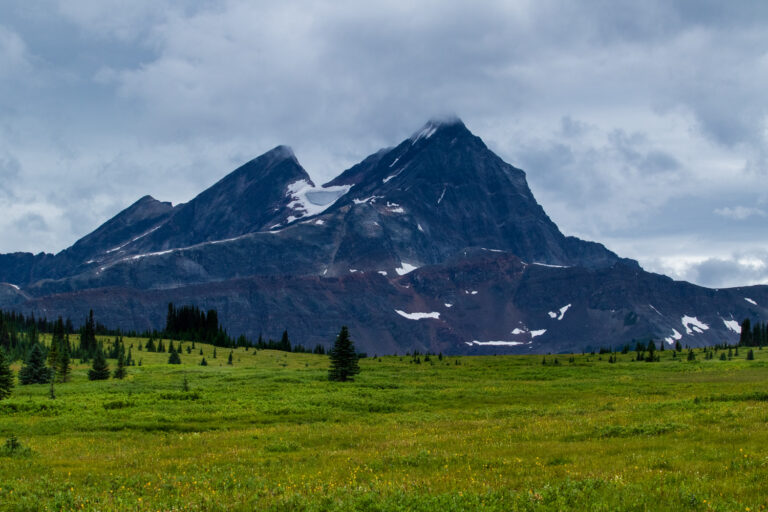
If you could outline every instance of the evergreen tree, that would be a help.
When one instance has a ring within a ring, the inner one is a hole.
[[[290,352],[291,350],[291,344],[289,340],[287,330],[284,330],[283,334],[282,335],[281,340],[279,343],[278,350],[280,350]]]
[[[352,377],[360,372],[357,355],[355,351],[353,342],[350,340],[347,326],[342,326],[339,334],[330,353],[331,366],[329,372],[329,380],[336,381],[344,381],[351,380]]]
[[[52,368],[56,368],[58,362],[58,358],[59,344],[58,339],[54,336],[48,351],[47,358],[47,362],[48,366]]]
[[[747,354],[746,360],[754,360],[754,353],[752,349],[750,349]]]
[[[0,347],[0,400],[8,398],[11,394],[14,383],[14,375],[9,365],[9,361],[5,354],[4,350]]]
[[[229,365],[233,365],[233,353],[231,350],[228,357],[228,360],[227,364]]]
[[[80,353],[81,357],[89,358],[94,356],[98,349],[98,345],[96,340],[95,333],[96,329],[93,310],[89,310],[89,316],[81,330],[80,345]]]
[[[647,347],[648,354],[645,361],[649,362],[654,362],[655,360],[655,343],[652,339],[648,341]]]
[[[181,360],[179,355],[173,347],[171,344],[171,350],[169,355],[168,364],[181,364]]]
[[[58,358],[54,370],[58,381],[63,383],[68,381],[71,373],[71,360],[69,346],[68,342],[65,339],[60,344]]]
[[[752,345],[752,329],[750,320],[747,318],[742,321],[740,334],[739,345],[746,346]]]
[[[208,366],[208,364],[205,358],[203,357],[200,364],[202,366]]]
[[[213,359],[216,359],[217,357],[217,351],[215,346],[214,345],[213,354]]]
[[[690,361],[694,361],[695,359],[695,354],[693,350],[691,349],[689,349],[687,356],[687,360]]]
[[[122,380],[127,375],[126,366],[126,360],[124,347],[121,343],[120,345],[117,358],[117,366],[113,374],[113,378]]]
[[[150,352],[156,352],[156,348],[153,337],[150,337],[145,346],[146,350]]]
[[[34,344],[24,365],[19,372],[19,380],[22,385],[48,383],[52,378],[52,370],[46,366],[43,352],[39,344]]]
[[[107,380],[110,376],[110,371],[103,350],[99,347],[97,347],[93,360],[92,367],[88,372],[88,376],[89,380]]]

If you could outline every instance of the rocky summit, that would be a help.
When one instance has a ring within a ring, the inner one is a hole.
[[[635,261],[621,258],[602,245],[563,235],[536,201],[527,184],[525,172],[501,160],[458,119],[432,121],[395,147],[378,151],[322,186],[315,185],[289,148],[281,145],[233,171],[189,202],[175,206],[146,196],[59,254],[0,254],[0,307],[51,318],[60,315],[81,320],[92,307],[101,324],[135,330],[163,328],[168,302],[214,308],[231,334],[277,336],[287,327],[293,340],[306,346],[331,343],[340,325],[347,325],[358,348],[371,354],[403,353],[414,350],[449,353],[549,353],[616,347],[653,339],[668,345],[698,346],[737,341],[741,319],[764,319],[768,311],[768,286],[712,290],[644,271]]]

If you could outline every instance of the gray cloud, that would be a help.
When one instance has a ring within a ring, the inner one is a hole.
[[[768,161],[768,66],[764,50],[768,5],[757,1],[727,5],[718,1],[572,2],[561,0],[468,3],[456,0],[441,1],[252,3],[246,0],[136,0],[44,0],[32,3],[13,0],[0,5],[0,170],[16,169],[0,187],[0,206],[11,213],[0,221],[0,250],[61,250],[145,193],[176,202],[185,201],[241,163],[280,143],[290,144],[314,178],[322,182],[381,147],[399,142],[430,117],[454,111],[505,160],[526,170],[535,195],[564,232],[603,241],[657,271],[669,262],[730,261],[733,251],[765,251],[761,213],[768,198],[763,191]],[[699,283],[730,279],[713,265],[685,275]],[[38,215],[46,228],[25,232],[17,227],[27,215]],[[742,266],[744,279],[760,278],[756,267]]]

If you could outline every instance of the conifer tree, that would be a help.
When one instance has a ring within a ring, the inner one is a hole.
[[[747,346],[752,344],[752,329],[750,320],[747,318],[742,321],[741,326],[740,337],[739,344],[743,346]]]
[[[181,364],[181,360],[179,355],[171,344],[169,357],[168,362],[168,364]]]
[[[289,340],[287,330],[284,330],[283,334],[282,335],[281,340],[279,343],[278,350],[280,350],[290,352],[291,350],[291,344]]]
[[[43,352],[39,344],[34,344],[24,364],[19,373],[19,380],[22,385],[48,383],[52,378],[52,370],[46,366]]]
[[[202,366],[208,366],[208,364],[205,358],[203,357],[200,364]]]
[[[217,351],[215,346],[214,345],[213,354],[213,359],[216,359],[217,357]]]
[[[228,361],[227,364],[229,365],[233,365],[233,354],[231,350],[228,357]]]
[[[9,365],[9,361],[5,354],[4,350],[0,347],[0,400],[8,398],[11,394],[14,383],[14,375]]]
[[[58,356],[54,370],[56,375],[57,381],[63,383],[68,381],[71,373],[71,360],[69,346],[67,342],[62,339],[59,347]]]
[[[746,360],[754,360],[754,353],[752,349],[750,349],[747,354]]]
[[[353,342],[350,340],[347,326],[342,326],[339,334],[330,353],[331,366],[329,370],[329,380],[336,381],[344,381],[351,380],[353,376],[360,372],[357,355],[355,351]]]
[[[93,358],[92,368],[88,372],[88,376],[89,380],[105,380],[109,379],[110,375],[109,367],[102,349],[98,346]]]
[[[81,357],[89,358],[94,356],[99,347],[95,336],[95,323],[93,310],[90,310],[88,318],[85,323],[85,324],[81,330],[80,343],[80,351]]]
[[[126,366],[126,360],[124,347],[121,343],[118,351],[117,362],[117,366],[113,374],[113,378],[122,380],[127,375]]]
[[[47,363],[51,368],[55,368],[57,364],[58,358],[58,353],[59,345],[58,340],[54,337],[49,348],[47,356]]]
[[[155,352],[156,348],[154,341],[155,340],[151,337],[150,337],[145,346],[146,350],[151,352]]]

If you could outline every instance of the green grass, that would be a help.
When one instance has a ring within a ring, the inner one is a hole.
[[[746,350],[731,361],[705,360],[697,351],[697,361],[672,360],[667,350],[661,363],[631,362],[632,352],[613,364],[594,356],[558,356],[560,366],[541,365],[542,356],[432,357],[432,363],[413,364],[408,356],[361,360],[362,373],[351,384],[327,381],[327,356],[236,349],[233,367],[226,364],[229,351],[221,348],[213,360],[211,346],[202,346],[210,367],[200,367],[199,343],[191,356],[183,350],[181,366],[166,365],[167,355],[133,351],[135,361],[143,360],[123,381],[88,382],[86,365],[77,365],[69,383],[56,385],[56,400],[48,399],[48,385],[17,386],[11,398],[0,402],[0,510],[686,510],[763,510],[768,504],[768,350],[755,351],[756,361],[745,361]],[[14,434],[27,450],[2,451],[2,442]],[[191,390],[181,390],[186,376]]]

